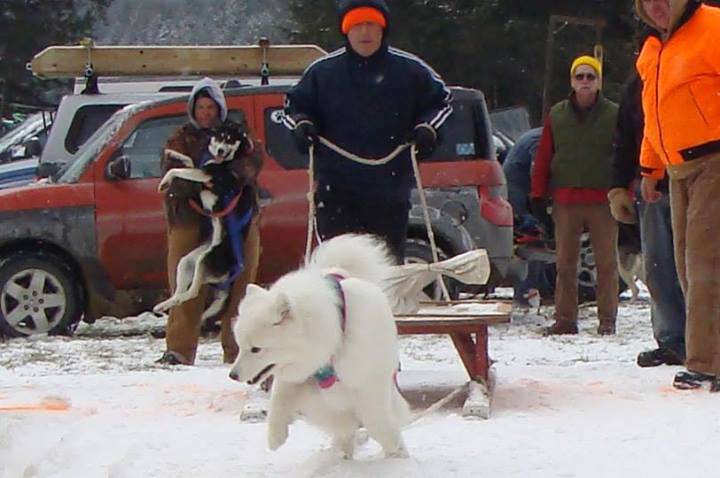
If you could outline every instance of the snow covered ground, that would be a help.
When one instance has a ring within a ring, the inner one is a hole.
[[[0,342],[0,478],[62,477],[298,477],[311,476],[334,477],[640,477],[717,476],[717,458],[720,454],[720,398],[705,391],[678,392],[669,385],[677,367],[639,368],[633,363],[638,352],[653,346],[646,292],[637,303],[622,302],[616,337],[599,337],[595,332],[594,308],[583,308],[579,336],[543,337],[539,328],[547,322],[543,315],[515,314],[511,324],[492,327],[490,345],[497,378],[491,420],[461,418],[460,403],[455,403],[404,431],[411,459],[382,459],[378,445],[371,440],[359,449],[358,460],[343,461],[330,452],[325,435],[302,422],[293,424],[287,444],[274,453],[265,448],[265,424],[240,422],[238,413],[249,398],[262,399],[262,392],[228,380],[217,337],[202,340],[197,366],[172,368],[153,364],[164,348],[164,341],[153,338],[150,332],[163,326],[156,318],[105,319],[93,325],[82,324],[75,338],[47,337]],[[403,354],[400,385],[413,406],[421,410],[467,380],[451,341],[440,336],[401,337]]]

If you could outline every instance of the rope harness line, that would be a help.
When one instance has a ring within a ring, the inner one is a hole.
[[[439,256],[428,210],[425,192],[422,183],[417,157],[417,147],[412,143],[405,143],[401,144],[385,157],[374,159],[362,158],[342,148],[323,137],[319,135],[318,139],[319,143],[327,147],[346,159],[365,165],[374,166],[385,165],[400,155],[405,149],[410,148],[410,153],[416,185],[422,208],[426,230],[430,244],[433,262],[439,262]],[[317,228],[316,219],[316,206],[314,197],[315,189],[314,167],[315,159],[315,144],[311,143],[308,149],[309,160],[308,169],[309,184],[307,197],[308,201],[308,219],[305,254],[305,264],[309,262],[312,249],[313,235]],[[438,273],[438,279],[444,300],[451,300],[449,292],[446,286],[442,275]],[[318,232],[316,236],[318,243],[322,242]]]

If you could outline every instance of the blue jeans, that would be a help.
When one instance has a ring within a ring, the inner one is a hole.
[[[647,286],[652,299],[651,316],[654,337],[659,347],[671,350],[684,360],[686,356],[685,345],[685,300],[678,277],[674,256],[669,194],[665,192],[657,203],[646,203],[641,200],[639,204],[641,238]]]
[[[554,268],[545,262],[535,261],[529,261],[527,265],[527,278],[514,284],[514,291],[513,300],[524,304],[528,300],[523,296],[531,289],[537,289],[542,298],[552,298],[554,286],[551,281],[551,276],[554,276]]]

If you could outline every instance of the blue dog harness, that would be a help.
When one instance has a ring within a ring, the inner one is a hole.
[[[313,374],[313,378],[317,381],[318,385],[321,389],[327,389],[333,386],[339,379],[335,371],[333,364],[333,359],[332,357],[330,363],[320,368]],[[344,277],[338,274],[327,274],[325,278],[332,283],[340,299],[340,311],[341,329],[344,334],[345,331],[346,319],[347,313],[345,296],[341,284]]]

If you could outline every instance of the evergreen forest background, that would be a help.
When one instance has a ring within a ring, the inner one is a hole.
[[[609,98],[618,99],[622,84],[630,74],[638,46],[640,23],[634,14],[632,0],[387,0],[391,10],[389,38],[392,45],[419,55],[439,72],[449,84],[478,88],[484,91],[491,109],[522,105],[530,110],[532,122],[537,124],[541,120],[544,84],[548,83],[548,102],[558,101],[568,94],[568,64],[579,54],[591,54],[596,43],[596,28],[591,25],[555,23],[552,34],[551,67],[547,79],[545,73],[550,15],[562,15],[602,21],[601,41],[604,53],[604,92]],[[75,44],[83,37],[91,37],[100,45],[129,44],[183,45],[254,44],[260,36],[268,36],[273,43],[315,43],[330,51],[342,45],[343,39],[338,32],[335,2],[331,0],[1,0],[0,5],[0,94],[4,100],[2,107],[5,114],[22,105],[51,105],[69,88],[68,82],[41,81],[33,77],[24,67],[34,54],[53,44]]]

